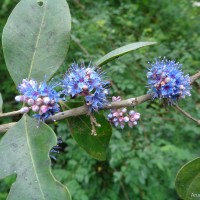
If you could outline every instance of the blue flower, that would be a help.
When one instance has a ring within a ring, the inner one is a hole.
[[[109,82],[104,80],[105,73],[101,71],[101,69],[95,66],[91,66],[91,63],[86,67],[83,62],[80,66],[76,63],[73,63],[66,74],[65,73],[64,79],[62,82],[63,91],[62,92],[67,96],[75,97],[79,95],[85,97],[86,105],[88,105],[90,111],[98,111],[98,109],[103,107],[107,101],[106,102],[107,93],[108,95],[108,91],[106,88],[108,84],[109,86]]]
[[[185,96],[190,96],[191,85],[190,84],[190,78],[188,74],[186,75],[185,76],[181,69],[182,65],[174,61],[168,60],[164,58],[163,60],[157,60],[149,65],[147,74],[148,82],[148,86],[149,90],[148,93],[153,95],[153,98],[167,99],[169,103],[173,103],[178,100],[182,98],[185,98]]]
[[[47,84],[46,81],[44,81],[39,83],[36,81],[32,79],[31,80],[23,79],[22,83],[17,87],[18,91],[22,94],[21,95],[14,98],[18,101],[20,101],[26,103],[30,106],[29,109],[39,114],[37,114],[32,115],[36,118],[42,121],[43,121],[49,117],[50,117],[60,110],[59,108],[58,101],[61,100],[60,95],[61,94],[54,89],[54,88],[60,84],[54,83]]]

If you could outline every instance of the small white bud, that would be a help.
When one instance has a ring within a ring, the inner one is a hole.
[[[126,113],[127,111],[126,107],[125,109],[124,107],[122,110],[123,113]]]
[[[129,117],[125,116],[124,118],[124,122],[129,122]]]
[[[48,97],[44,97],[43,99],[43,103],[47,105],[48,104],[50,103],[50,98]]]
[[[129,113],[129,115],[134,115],[135,111],[134,110],[130,110]]]
[[[19,95],[15,97],[15,101],[20,102],[22,102],[24,98],[23,97],[22,95]]]
[[[133,125],[137,125],[137,121],[135,121],[134,120]]]
[[[108,118],[110,119],[114,116],[111,114],[112,113],[108,114]]]
[[[29,112],[29,108],[28,107],[24,107],[20,109],[20,112],[23,113],[28,113]]]
[[[167,83],[170,82],[170,78],[168,77],[166,78],[165,79],[166,84]]]
[[[179,88],[182,90],[184,90],[186,88],[182,85],[181,84]]]

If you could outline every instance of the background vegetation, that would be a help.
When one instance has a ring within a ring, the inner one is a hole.
[[[200,149],[200,131],[196,124],[187,119],[171,107],[164,108],[159,101],[145,103],[134,108],[142,115],[138,126],[131,129],[118,130],[114,129],[108,152],[107,160],[103,162],[97,161],[87,155],[73,140],[69,133],[65,120],[54,125],[55,132],[63,138],[63,152],[57,156],[57,161],[53,163],[53,171],[58,180],[67,185],[74,200],[141,200],[170,200],[179,199],[174,188],[175,175],[183,164],[199,155]],[[111,95],[120,95],[124,98],[138,96],[146,93],[146,76],[145,71],[148,61],[152,62],[156,58],[165,56],[170,59],[174,59],[182,63],[185,73],[193,74],[200,69],[200,56],[199,52],[200,42],[200,7],[193,7],[193,2],[188,0],[175,0],[171,1],[163,0],[107,0],[100,0],[96,1],[88,0],[68,0],[72,16],[72,40],[68,56],[58,73],[64,73],[67,68],[73,61],[86,63],[97,60],[101,56],[118,47],[132,42],[143,41],[157,41],[158,45],[144,48],[127,55],[103,67],[112,81]],[[3,95],[4,103],[4,111],[16,110],[19,105],[15,104],[14,98],[17,93],[16,89],[6,69],[1,47],[0,52],[0,68],[1,72],[0,81],[1,85],[0,91]],[[181,101],[179,105],[196,117],[200,117],[200,83],[198,82],[193,86],[192,97]],[[19,0],[0,0],[0,31],[1,35],[7,18],[14,7]],[[0,200],[6,199],[9,188],[15,177],[9,177],[0,181]],[[16,117],[12,119],[3,119],[2,123],[6,121],[19,119]]]

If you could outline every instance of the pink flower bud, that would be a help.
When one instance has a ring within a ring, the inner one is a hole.
[[[129,121],[129,117],[125,116],[124,118],[124,122],[128,122]]]
[[[121,101],[121,97],[119,96],[117,97],[113,96],[112,99],[113,102],[117,101]]]
[[[15,97],[15,101],[20,102],[22,102],[24,98],[23,97],[22,95],[19,95]]]
[[[119,113],[118,112],[114,112],[113,115],[114,117],[118,117],[119,115]]]
[[[41,113],[43,114],[47,112],[48,110],[48,106],[46,105],[42,105],[40,108]]]
[[[119,122],[121,122],[125,119],[123,117],[119,117]]]
[[[39,110],[39,106],[37,105],[32,105],[32,107],[31,107],[34,112],[40,111]]]
[[[38,106],[42,104],[43,102],[44,101],[40,98],[37,98],[36,101],[36,105],[38,105]]]
[[[43,103],[47,105],[48,104],[50,103],[50,98],[48,97],[44,97],[43,99]]]
[[[34,104],[34,100],[32,99],[28,99],[27,103],[29,104],[27,105],[31,105],[30,106]]]
[[[131,117],[130,116],[129,121],[134,122],[135,120],[135,118],[134,117]]]
[[[137,120],[140,118],[140,113],[135,113],[134,115],[134,119]]]
[[[23,113],[28,113],[29,112],[29,108],[28,107],[24,107],[20,109],[20,112]]]
[[[123,116],[123,112],[119,112],[119,116]]]

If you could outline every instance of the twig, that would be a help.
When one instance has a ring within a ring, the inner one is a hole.
[[[6,117],[10,116],[8,117],[22,114],[20,110],[15,111],[6,113],[0,113],[0,118]]]
[[[173,104],[174,107],[178,110],[184,115],[188,118],[195,122],[199,125],[200,125],[200,120],[197,119],[193,117],[188,113],[182,109],[176,104]]]
[[[114,108],[118,108],[134,106],[141,104],[147,101],[152,99],[152,95],[148,94],[141,96],[124,100],[117,102],[113,102],[109,104],[104,106],[102,109],[105,110]],[[88,114],[88,109],[86,105],[83,105],[83,106],[76,108],[75,108],[58,113],[53,116],[53,120],[50,118],[44,121],[47,123],[54,123],[55,120],[58,121],[62,120],[68,117],[84,115]],[[0,133],[3,133],[16,123],[17,122],[13,122],[10,126],[9,124],[0,125]],[[191,84],[196,80],[200,78],[200,72],[199,72],[192,76],[191,77]],[[4,115],[5,116],[10,116],[22,114],[18,111],[13,111],[15,112],[9,112],[13,114],[11,115],[8,113],[0,114],[0,116]]]

